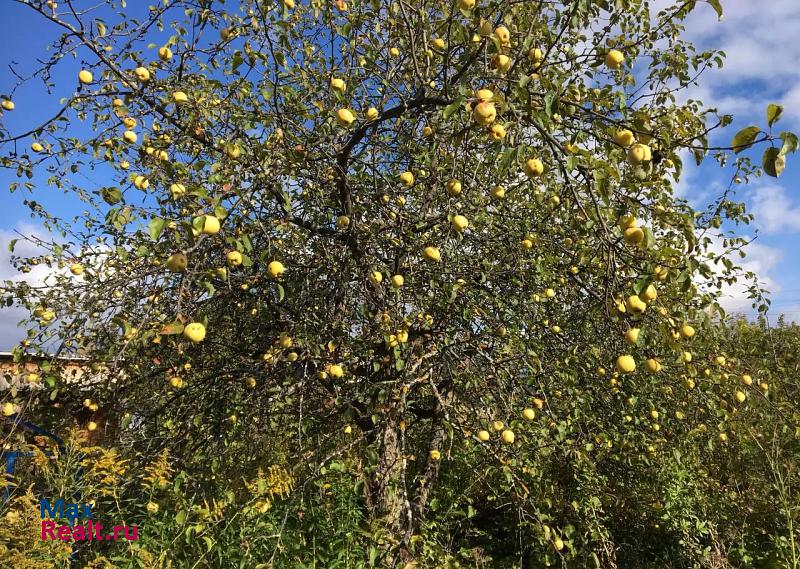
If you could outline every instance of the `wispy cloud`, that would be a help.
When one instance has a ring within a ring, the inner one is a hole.
[[[783,186],[776,184],[758,185],[751,190],[751,210],[755,216],[757,226],[763,234],[783,234],[800,232],[800,202],[791,198]]]
[[[47,232],[42,228],[31,224],[19,223],[14,231],[0,230],[0,282],[11,281],[15,283],[26,282],[33,286],[42,286],[56,271],[43,264],[32,267],[31,271],[27,273],[22,273],[15,269],[11,262],[12,254],[9,250],[9,245],[12,240],[19,239],[21,235],[35,236],[44,239],[48,238]],[[18,327],[18,323],[28,315],[27,311],[17,306],[7,307],[3,305],[0,309],[0,351],[7,351],[25,337],[25,330]],[[20,239],[15,246],[13,255],[28,257],[40,255],[44,252],[30,241]]]

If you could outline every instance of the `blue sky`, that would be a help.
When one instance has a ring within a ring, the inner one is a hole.
[[[785,104],[786,112],[776,128],[800,131],[800,43],[794,40],[800,25],[800,3],[796,0],[774,0],[754,2],[743,0],[723,0],[725,15],[720,23],[710,6],[700,4],[686,26],[686,35],[701,48],[718,48],[728,53],[725,68],[704,74],[700,87],[693,87],[683,96],[701,99],[706,105],[734,115],[737,121],[712,142],[727,145],[737,129],[750,124],[765,125],[765,106],[772,102]],[[739,229],[740,233],[751,237],[759,233],[742,265],[756,273],[772,293],[773,307],[771,319],[784,312],[788,319],[800,320],[800,155],[790,156],[786,171],[780,179],[764,178],[738,188],[737,198],[746,202],[756,217],[756,225]],[[46,58],[45,46],[59,31],[25,6],[5,1],[0,26],[0,94],[9,94],[17,81],[7,66],[13,61],[17,71],[24,76],[36,69],[35,58]],[[0,171],[0,279],[19,278],[8,263],[7,241],[15,236],[14,230],[38,231],[22,201],[34,198],[48,209],[66,215],[79,214],[81,205],[47,185],[41,177],[33,178],[37,185],[32,194],[26,192],[8,193],[8,185],[17,179],[13,172]],[[12,132],[23,132],[37,125],[60,108],[59,99],[70,94],[77,87],[76,76],[82,63],[77,59],[61,62],[53,78],[56,86],[48,95],[40,81],[30,81],[13,95],[17,109],[1,118]],[[711,158],[699,169],[687,155],[685,160],[686,172],[675,190],[697,207],[702,207],[727,184],[733,174],[730,168],[720,169]],[[0,350],[8,349],[19,336],[14,326],[21,315],[17,310],[0,311]],[[738,288],[728,289],[724,305],[731,311],[749,312],[749,302]],[[77,176],[89,189],[104,185],[99,172],[84,171]],[[672,0],[654,0],[654,9],[673,4]],[[166,31],[153,41],[164,41],[170,33]],[[763,148],[751,153],[756,161]]]

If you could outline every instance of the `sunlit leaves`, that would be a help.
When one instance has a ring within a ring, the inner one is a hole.
[[[750,147],[754,142],[757,136],[762,130],[756,126],[749,126],[742,129],[733,137],[732,143],[733,151],[737,154]]]

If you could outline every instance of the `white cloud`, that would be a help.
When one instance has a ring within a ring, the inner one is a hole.
[[[783,256],[783,252],[779,249],[761,244],[754,241],[745,247],[746,257],[742,259],[735,258],[734,262],[741,268],[742,273],[751,272],[757,276],[759,287],[771,294],[780,293],[781,287],[774,274]],[[748,288],[753,282],[740,278],[736,284],[723,286],[719,302],[728,313],[743,313],[753,316],[752,300],[748,296]],[[720,238],[715,238],[710,248],[711,252],[717,255],[721,254],[725,251]],[[721,272],[721,265],[718,270]]]
[[[765,234],[783,234],[800,232],[800,203],[792,200],[784,187],[776,184],[757,185],[752,191],[751,202],[751,210],[754,215],[757,227]]]
[[[34,266],[30,272],[24,274],[16,270],[11,263],[12,254],[8,249],[9,243],[15,239],[19,239],[14,249],[14,255],[22,257],[36,256],[43,253],[42,249],[29,241],[20,239],[20,235],[26,235],[46,239],[48,234],[40,227],[29,224],[19,223],[14,231],[8,231],[0,230],[0,281],[27,282],[33,286],[43,286],[55,270],[43,265]],[[0,351],[7,351],[25,337],[25,330],[18,327],[18,323],[28,315],[26,310],[17,306],[7,307],[3,304],[0,310]]]
[[[800,42],[791,41],[796,35],[800,18],[800,2],[792,0],[777,0],[759,1],[734,0],[722,2],[725,14],[721,22],[714,11],[708,4],[700,3],[686,21],[684,38],[694,43],[698,49],[717,49],[726,53],[724,68],[704,73],[700,78],[701,86],[694,86],[687,90],[684,96],[702,100],[707,107],[715,107],[724,113],[730,113],[742,119],[763,118],[766,103],[782,101],[787,105],[787,118],[800,120],[800,89]],[[676,4],[675,0],[655,0],[651,13]]]

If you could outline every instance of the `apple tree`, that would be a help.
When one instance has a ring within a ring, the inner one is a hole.
[[[364,553],[342,566],[463,563],[534,567],[572,562],[608,567],[707,561],[709,548],[734,544],[723,494],[701,481],[684,495],[675,480],[702,479],[703,464],[737,443],[736,423],[766,408],[746,403],[767,398],[757,383],[733,391],[725,381],[753,371],[717,349],[720,288],[745,277],[731,257],[747,243],[732,230],[751,219],[734,194],[738,182],[763,170],[777,176],[798,144],[793,133],[772,131],[780,110],[771,107],[766,128],[749,127],[721,146],[715,134],[733,120],[684,95],[704,70],[723,65],[723,53],[698,50],[681,35],[693,10],[722,10],[719,1],[678,0],[658,13],[645,1],[354,0],[264,1],[165,0],[152,3],[18,0],[62,33],[41,68],[20,77],[16,90],[38,82],[44,90],[66,68],[75,86],[55,116],[20,133],[0,126],[0,163],[20,176],[10,189],[23,195],[48,234],[28,237],[42,254],[15,260],[23,272],[38,264],[52,268],[46,284],[6,283],[5,296],[32,313],[17,360],[37,351],[85,356],[94,378],[78,387],[60,380],[56,358],[46,373],[5,401],[7,416],[47,416],[53,399],[68,407],[95,404],[93,427],[140,467],[167,449],[188,491],[234,508],[258,471],[279,464],[294,480],[267,538],[236,552],[246,567],[259,562],[291,567],[331,558],[308,534]],[[733,166],[735,181],[706,210],[696,211],[672,192],[686,159]],[[71,219],[42,207],[37,192],[64,192],[83,212]],[[760,168],[741,151],[767,148]],[[164,550],[187,563],[192,554],[170,544]],[[192,518],[185,510],[172,529],[180,535]],[[321,507],[329,500],[349,503],[346,513]],[[8,111],[25,113],[21,99]]]

